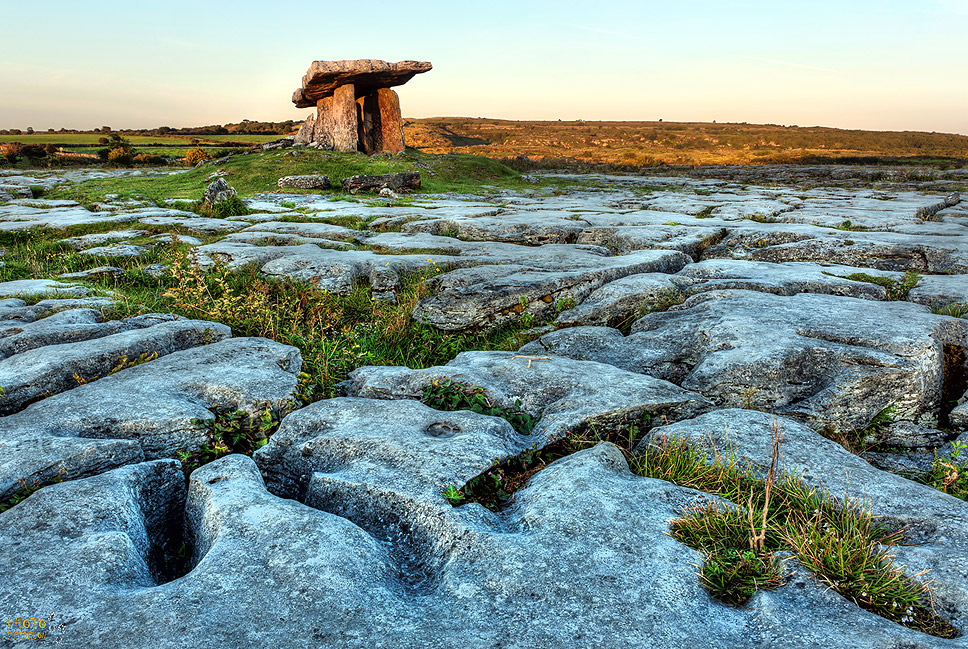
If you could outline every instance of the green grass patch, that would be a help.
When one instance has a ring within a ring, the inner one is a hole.
[[[531,477],[553,461],[605,441],[620,447],[634,474],[699,490],[729,501],[711,501],[685,509],[670,525],[671,536],[702,553],[704,561],[698,577],[711,594],[729,604],[743,605],[756,591],[780,586],[784,579],[782,563],[773,555],[779,551],[789,551],[823,583],[866,610],[913,629],[940,637],[955,637],[958,631],[934,611],[928,585],[906,576],[894,563],[891,549],[904,541],[903,532],[880,524],[864,505],[846,497],[840,499],[807,485],[796,475],[787,474],[778,469],[782,434],[778,426],[774,426],[772,463],[767,470],[738,462],[732,454],[711,453],[688,441],[660,437],[638,454],[635,449],[653,420],[662,415],[657,413],[603,432],[588,428],[539,449],[533,447],[514,457],[498,462],[460,488],[449,484],[441,494],[455,506],[476,501],[492,509],[504,508]]]
[[[470,155],[444,156],[425,154],[410,150],[394,156],[367,156],[357,153],[341,153],[302,148],[298,157],[289,149],[233,156],[218,167],[227,171],[226,181],[244,198],[261,192],[278,191],[277,180],[284,176],[310,174],[316,172],[328,175],[338,187],[340,179],[359,174],[386,174],[412,170],[420,171],[422,180],[421,193],[490,193],[500,188],[533,186],[522,181],[519,174],[497,161]],[[158,203],[170,198],[199,199],[208,184],[213,167],[206,165],[186,172],[151,178],[116,178],[91,180],[77,185],[62,186],[50,191],[49,198],[72,199],[87,204],[104,200],[106,194],[118,194],[122,199],[137,196],[144,196]],[[298,193],[312,193],[305,190],[286,190]],[[493,185],[496,189],[484,189],[481,185]]]
[[[906,300],[911,289],[915,287],[920,280],[920,274],[916,271],[910,270],[905,272],[903,278],[899,280],[895,280],[888,277],[871,275],[866,273],[853,273],[845,276],[842,278],[853,281],[869,283],[885,287],[887,291],[888,300],[895,301],[899,301]]]

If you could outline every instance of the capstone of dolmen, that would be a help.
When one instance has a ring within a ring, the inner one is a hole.
[[[404,84],[417,74],[429,71],[432,67],[430,62],[404,61],[393,63],[371,59],[335,61],[314,61],[303,78],[301,87],[294,92],[292,99],[297,108],[316,107],[316,113],[308,117],[296,137],[296,143],[303,144],[316,143],[324,148],[340,151],[362,151],[368,154],[387,152],[394,153],[403,151],[404,144],[399,96],[390,88]]]

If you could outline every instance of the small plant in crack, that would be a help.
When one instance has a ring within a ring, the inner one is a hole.
[[[444,379],[436,380],[422,388],[423,394],[421,401],[426,405],[434,409],[447,411],[468,410],[481,414],[503,418],[521,435],[530,435],[537,422],[537,418],[523,410],[521,401],[517,398],[513,408],[500,408],[487,394],[483,387]]]
[[[296,387],[291,397],[275,404],[268,402],[256,403],[250,411],[239,409],[236,404],[225,406],[214,405],[211,409],[214,419],[196,419],[191,423],[208,430],[209,442],[196,449],[177,451],[186,476],[199,467],[230,453],[238,453],[251,456],[256,450],[266,445],[271,437],[278,429],[285,416],[297,409],[312,402],[317,386],[306,372],[301,372]]]
[[[0,502],[0,513],[5,512],[28,498],[32,494],[44,487],[64,481],[68,474],[67,469],[61,468],[53,479],[46,483],[38,480],[28,482],[26,478],[21,478],[17,481],[20,486],[17,491],[6,500]]]
[[[952,444],[953,448],[948,458],[936,455],[930,471],[919,478],[920,481],[957,498],[968,501],[968,458],[961,458],[962,454],[968,449],[968,444],[956,439]]]

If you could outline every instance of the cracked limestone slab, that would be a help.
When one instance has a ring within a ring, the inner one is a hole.
[[[79,284],[62,282],[46,279],[26,279],[0,283],[0,297],[35,296],[65,297],[82,298],[95,294],[96,290]]]
[[[194,449],[209,442],[209,425],[214,418],[211,409],[233,407],[253,414],[265,406],[282,407],[296,389],[302,359],[297,349],[260,338],[230,338],[215,343],[178,351],[38,401],[20,412],[0,419],[0,499],[16,490],[18,480],[49,482],[63,469],[71,479],[134,461],[174,456],[177,451]]]
[[[509,352],[463,352],[446,365],[419,370],[402,367],[363,367],[351,372],[348,380],[339,386],[342,393],[351,396],[384,399],[420,399],[424,388],[436,381],[448,380],[484,388],[489,399],[502,409],[513,410],[519,399],[523,410],[534,416],[540,416],[531,437],[541,445],[563,437],[566,433],[629,422],[660,412],[671,418],[688,417],[690,412],[700,412],[712,406],[705,398],[662,380],[622,370],[609,365],[554,356],[550,358],[528,358]]]
[[[226,325],[159,314],[151,314],[105,323],[96,322],[101,319],[93,312],[66,311],[24,327],[26,332],[4,339],[10,345],[1,348],[6,355],[0,362],[0,383],[4,388],[4,398],[0,403],[0,414],[10,414],[45,396],[60,393],[108,374],[128,361],[155,354],[160,356],[224,339],[232,334]]]
[[[283,457],[292,471],[312,474],[304,503],[270,494],[251,458],[227,456],[192,473],[187,499],[177,462],[144,463],[46,488],[0,516],[0,565],[20,578],[0,582],[0,605],[18,611],[56,611],[64,625],[61,643],[66,647],[98,646],[110,649],[150,646],[162,649],[197,645],[200,620],[220,620],[203,638],[206,647],[423,647],[446,649],[512,646],[523,648],[616,646],[674,649],[719,645],[743,649],[773,645],[779,637],[787,647],[847,646],[873,649],[900,642],[920,649],[964,646],[964,642],[937,640],[891,624],[830,593],[801,571],[779,591],[756,595],[756,606],[735,609],[711,599],[694,573],[701,556],[666,534],[678,510],[710,498],[698,492],[630,474],[619,450],[605,443],[552,463],[517,493],[514,506],[499,516],[473,504],[453,509],[438,493],[405,491],[393,476],[421,467],[409,480],[448,473],[430,447],[457,441],[407,437],[405,421],[390,442],[405,462],[397,469],[385,443],[369,443],[364,430],[349,456],[341,452],[355,427],[327,428],[326,405],[314,404],[322,412],[304,414],[289,438],[306,450]],[[182,506],[192,557],[187,575],[161,585],[150,549],[165,542]],[[408,582],[404,570],[417,559],[434,572],[427,585]],[[294,633],[290,623],[265,624],[265,620],[312,620],[305,633]],[[430,547],[413,542],[422,536],[435,541]]]
[[[782,295],[794,295],[798,293],[817,293],[846,296],[874,300],[887,300],[886,287],[866,282],[849,280],[843,277],[855,273],[863,273],[883,277],[885,272],[872,269],[804,262],[771,263],[727,259],[710,259],[686,266],[671,279],[682,290],[694,293],[725,289],[746,289]],[[900,275],[891,274],[896,280]]]
[[[911,576],[925,569],[930,571],[925,578],[933,579],[934,597],[940,611],[956,626],[964,629],[968,623],[968,504],[933,488],[878,469],[807,427],[788,419],[750,410],[729,409],[710,412],[695,418],[652,429],[636,451],[643,450],[655,440],[665,438],[686,439],[724,455],[731,450],[740,463],[751,462],[763,472],[770,466],[772,454],[772,428],[776,425],[782,434],[781,461],[786,472],[799,474],[809,485],[825,489],[836,498],[843,498],[844,494],[870,507],[873,514],[884,519],[893,526],[905,528],[907,544],[897,548],[896,564],[906,566],[905,573]]]
[[[125,229],[107,232],[84,235],[60,240],[60,243],[67,245],[78,250],[84,250],[90,248],[102,246],[107,243],[122,240],[140,237],[146,235],[148,231],[142,230]]]
[[[726,290],[702,293],[665,312],[648,314],[633,325],[631,336],[625,337],[617,330],[598,327],[580,327],[549,333],[522,348],[521,353],[558,355],[613,364],[624,369],[663,378],[706,396],[722,407],[737,407],[748,403],[808,422],[815,427],[829,426],[838,430],[863,429],[880,410],[895,405],[897,417],[933,427],[941,407],[945,343],[964,347],[968,337],[968,322],[930,313],[926,307],[904,302],[876,302],[846,297],[805,293],[787,297],[751,291]]]
[[[645,250],[619,257],[607,257],[590,255],[580,258],[576,250],[570,255],[562,254],[560,260],[552,262],[552,268],[543,268],[527,259],[516,265],[506,264],[458,269],[441,275],[435,282],[436,294],[419,301],[412,315],[444,330],[458,330],[495,326],[520,318],[524,312],[540,319],[558,310],[560,300],[582,301],[595,290],[608,283],[629,275],[660,272],[674,273],[691,261],[687,256],[677,251]],[[560,264],[574,261],[568,270],[560,269]]]

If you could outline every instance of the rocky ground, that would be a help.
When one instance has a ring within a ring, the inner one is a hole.
[[[760,589],[741,607],[715,599],[696,575],[705,555],[670,536],[670,523],[691,507],[723,500],[706,492],[629,472],[629,459],[663,438],[686,439],[766,472],[775,428],[782,429],[781,465],[808,485],[865,503],[879,520],[906,531],[894,561],[915,584],[931,580],[933,611],[960,631],[968,628],[968,503],[918,480],[944,459],[956,471],[968,421],[966,357],[968,286],[968,204],[944,181],[873,183],[870,170],[837,169],[838,177],[773,178],[760,173],[687,176],[562,178],[528,192],[357,201],[310,194],[262,194],[245,200],[252,214],[221,219],[156,205],[109,200],[90,209],[71,201],[34,199],[29,187],[65,181],[58,173],[0,175],[0,232],[93,225],[100,231],[64,239],[97,259],[144,256],[144,228],[176,226],[200,267],[257,265],[264,276],[297,279],[338,294],[365,280],[378,300],[394,300],[406,274],[425,270],[434,291],[412,313],[443,331],[473,331],[509,325],[532,327],[531,342],[516,352],[465,352],[439,368],[362,367],[338,387],[339,396],[299,407],[300,350],[262,338],[236,337],[222,324],[159,313],[108,321],[101,314],[113,297],[84,283],[85,272],[0,283],[0,503],[22,495],[25,484],[44,486],[0,515],[0,615],[47,619],[48,638],[69,647],[828,647],[961,647],[968,640],[930,636],[858,605],[790,554],[778,589]],[[602,442],[551,462],[501,507],[450,503],[442,491],[461,487],[499,462],[585,432],[633,423],[644,433],[634,450]],[[282,425],[252,456],[227,455],[184,475],[178,458],[206,444],[226,403],[254,417],[271,412]],[[499,416],[432,409],[423,403],[429,386],[476,385],[498,411],[527,413],[534,425],[525,435]],[[831,440],[863,440],[857,456]],[[10,647],[34,646],[35,638],[5,636]],[[70,183],[106,172],[71,172]]]

